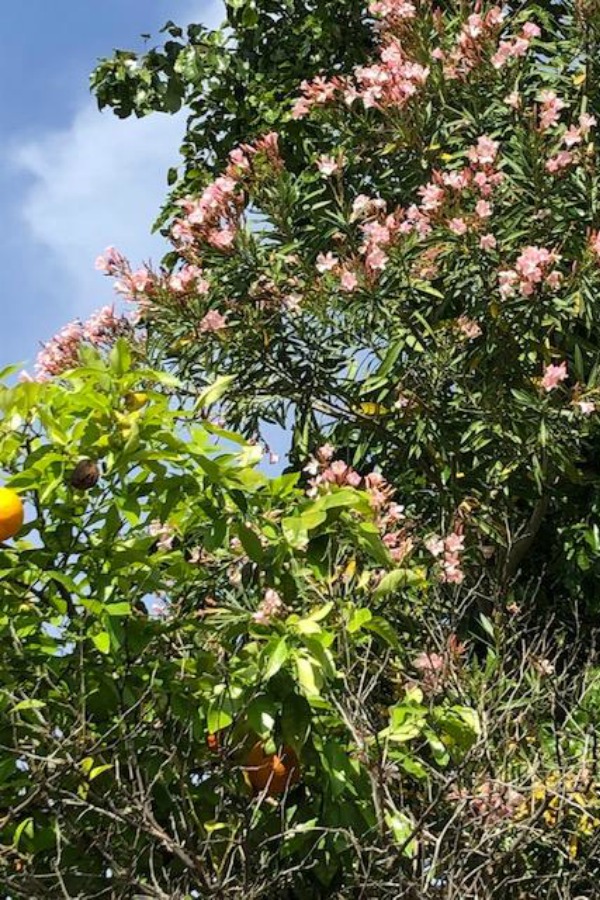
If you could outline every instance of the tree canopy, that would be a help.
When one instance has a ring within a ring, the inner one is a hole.
[[[65,327],[41,352],[34,378],[1,389],[0,461],[3,485],[26,500],[26,526],[0,548],[0,624],[5,633],[0,720],[0,881],[7,897],[442,898],[465,900],[594,897],[600,863],[600,798],[597,773],[599,508],[600,266],[597,159],[600,8],[595,1],[493,5],[401,0],[229,0],[222,29],[165,27],[166,42],[141,56],[123,50],[99,64],[91,79],[99,103],[124,116],[189,110],[182,165],[169,171],[170,192],[158,224],[173,246],[157,270],[136,264],[111,247],[97,260],[131,310],[122,316],[109,309]],[[275,423],[291,442],[283,474],[271,478],[261,470],[267,432]]]

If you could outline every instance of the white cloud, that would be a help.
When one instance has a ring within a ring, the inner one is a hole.
[[[143,119],[118,120],[110,111],[100,114],[91,98],[77,112],[67,127],[45,132],[13,149],[12,160],[28,181],[19,207],[25,227],[36,248],[37,281],[44,286],[46,297],[62,316],[84,315],[112,297],[111,285],[94,270],[94,259],[107,245],[115,245],[135,263],[160,258],[166,249],[163,240],[149,231],[167,194],[166,174],[168,168],[179,161],[178,149],[185,130],[185,114],[175,116],[155,114]],[[196,0],[180,18],[180,22],[201,21],[211,28],[223,19],[222,0],[200,3]]]
[[[98,294],[105,294],[107,288],[94,270],[94,259],[106,246],[114,244],[135,262],[162,255],[165,246],[159,236],[150,236],[150,228],[166,195],[166,171],[176,161],[184,127],[184,116],[153,115],[144,119],[119,120],[110,113],[99,114],[91,100],[65,129],[45,134],[18,149],[14,157],[18,167],[31,178],[21,206],[22,216],[33,239],[50,254],[45,257],[53,269],[52,279],[46,282],[55,298],[62,298],[70,314],[83,314],[98,305]]]

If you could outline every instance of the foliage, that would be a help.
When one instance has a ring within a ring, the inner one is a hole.
[[[182,171],[169,176],[174,191],[162,219],[174,247],[158,270],[135,269],[112,247],[97,262],[136,309],[132,318],[105,310],[85,323],[71,323],[43,350],[34,380],[3,389],[0,458],[3,480],[29,501],[28,526],[0,555],[5,656],[2,662],[2,882],[8,896],[278,897],[576,898],[596,893],[600,854],[597,755],[599,692],[597,656],[599,330],[597,306],[600,248],[596,185],[600,9],[595,1],[466,6],[381,0],[306,3],[239,0],[227,4],[227,25],[216,33],[167,25],[168,43],[140,58],[122,51],[100,65],[92,79],[100,103],[123,115],[191,108]],[[251,791],[247,759],[264,758],[296,753],[301,773],[284,791]],[[257,467],[268,424],[292,433],[288,471],[269,479]]]
[[[600,113],[597,72],[598,5],[520,4],[506,16],[494,7],[473,14],[462,8],[373,1],[362,17],[373,37],[350,45],[362,57],[337,60],[334,37],[312,33],[314,56],[331,46],[332,65],[304,69],[305,80],[279,105],[259,75],[265,68],[287,96],[289,71],[270,50],[269,33],[276,19],[269,3],[229,5],[230,28],[210,40],[231,39],[233,56],[256,81],[235,112],[235,128],[209,117],[200,130],[191,121],[186,138],[196,169],[186,168],[175,195],[185,197],[170,208],[173,252],[166,260],[166,274],[152,273],[141,290],[125,278],[124,292],[140,304],[154,350],[195,383],[226,374],[234,379],[225,404],[227,421],[250,436],[259,436],[266,421],[292,429],[291,463],[298,468],[325,438],[361,473],[376,465],[401,492],[417,529],[450,532],[457,514],[468,519],[466,546],[473,565],[482,568],[481,548],[493,555],[491,592],[505,594],[520,567],[545,579],[539,602],[564,608],[567,619],[575,598],[594,616],[598,554],[593,530],[598,508],[596,452],[598,381],[598,265],[595,122]],[[99,99],[123,112],[146,112],[157,104],[123,106],[109,75],[119,58],[101,65],[94,77]],[[201,101],[215,118],[223,115],[223,101],[189,75],[184,81],[188,102]],[[294,8],[299,20],[282,13],[283,47],[314,27],[314,14]],[[190,266],[202,271],[202,291],[168,273],[190,273]],[[233,74],[219,72],[219,90],[235,95]],[[246,40],[264,49],[249,61],[243,55]],[[253,115],[253,109],[274,109],[274,123]],[[149,57],[136,60],[136,79],[148,70]],[[356,15],[355,4],[343,3],[341,21]],[[226,155],[239,136],[238,125],[246,142]],[[275,123],[280,133],[255,137]],[[206,185],[208,167],[221,175]],[[178,59],[192,50],[181,44]]]

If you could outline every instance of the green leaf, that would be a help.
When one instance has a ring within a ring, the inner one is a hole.
[[[396,650],[400,650],[400,643],[397,635],[392,625],[385,619],[374,615],[371,619],[364,622],[363,627],[375,634]]]
[[[13,845],[16,849],[19,847],[23,834],[30,839],[32,839],[34,835],[34,821],[32,817],[28,817],[20,822],[15,829],[13,837]]]
[[[108,654],[110,651],[110,635],[105,631],[92,635],[92,640],[97,649],[103,654]]]
[[[243,548],[250,559],[260,565],[264,562],[264,552],[260,540],[254,531],[250,528],[243,524],[239,524],[237,529],[237,533]]]
[[[220,706],[211,705],[207,714],[207,728],[209,733],[215,733],[230,726],[233,721],[233,717]]]
[[[297,675],[299,684],[303,692],[308,698],[315,697],[319,697],[321,692],[320,688],[322,681],[320,674],[316,668],[313,661],[304,655],[298,654],[295,660]]]
[[[265,649],[265,656],[266,664],[262,678],[266,681],[270,680],[282,667],[289,657],[289,648],[285,637],[281,637],[270,650],[268,645]]]
[[[204,409],[210,406],[220,399],[224,395],[235,380],[235,376],[219,376],[214,382],[199,393],[196,402],[196,407],[200,409]]]
[[[352,634],[359,630],[373,618],[371,611],[365,608],[355,610],[347,626],[347,631]]]
[[[129,616],[132,612],[130,603],[124,601],[106,604],[103,607],[107,614],[112,617]]]
[[[47,704],[43,701],[35,699],[26,699],[16,704],[12,709],[13,712],[16,712],[44,708]]]
[[[412,569],[400,568],[387,573],[381,580],[375,589],[374,596],[377,598],[393,594],[402,588],[410,586],[422,587],[426,584],[425,575],[425,570],[421,568]]]

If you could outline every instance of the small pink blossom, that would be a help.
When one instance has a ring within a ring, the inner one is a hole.
[[[262,625],[268,625],[273,618],[281,617],[285,612],[285,606],[281,597],[277,591],[269,587],[265,592],[264,597],[257,610],[253,613],[252,618],[255,623]]]
[[[430,212],[435,211],[444,203],[444,190],[440,186],[433,183],[430,183],[418,189],[418,194],[422,197],[421,208],[424,212]]]
[[[493,165],[498,154],[499,144],[487,136],[480,136],[476,145],[469,150],[468,155],[469,159],[474,165],[483,166]]]
[[[365,262],[367,269],[374,271],[384,271],[389,261],[389,258],[385,252],[378,246],[374,246],[369,249],[366,255]]]
[[[597,119],[592,115],[582,113],[579,117],[579,128],[583,136],[586,137],[591,129],[597,125]]]
[[[317,256],[316,265],[317,271],[322,274],[332,271],[339,263],[339,259],[330,251],[325,254],[321,253]]]
[[[491,204],[487,201],[482,199],[478,201],[475,207],[476,215],[480,218],[489,218],[492,214],[492,208]]]
[[[339,171],[340,171],[340,163],[333,157],[325,155],[322,155],[317,162],[317,167],[323,176],[328,177]]]
[[[497,240],[493,234],[488,233],[482,236],[479,243],[481,249],[485,251],[492,251],[496,248],[497,244]]]
[[[521,109],[522,104],[522,99],[520,94],[518,91],[514,90],[504,98],[504,102],[510,107],[515,110]]]
[[[211,310],[207,312],[198,325],[198,329],[200,333],[210,333],[219,331],[227,327],[227,320],[225,316],[221,314],[216,310]]]
[[[463,315],[457,319],[457,326],[464,336],[471,340],[479,337],[482,333],[481,327],[479,325],[476,321],[471,319]]]
[[[343,270],[340,281],[340,285],[342,289],[347,292],[352,292],[357,289],[358,283],[358,279],[355,273],[347,270]]]
[[[560,383],[567,379],[568,375],[566,362],[563,362],[558,365],[551,364],[545,367],[541,384],[545,391],[549,392],[556,388]]]
[[[591,401],[579,400],[575,404],[579,409],[583,415],[590,415],[595,412],[596,408],[596,404]]]
[[[554,91],[548,90],[544,90],[540,92],[539,98],[541,106],[540,107],[539,126],[541,131],[547,130],[557,124],[560,117],[560,112],[564,109],[565,105],[564,101],[558,97]]]
[[[526,22],[523,27],[522,30],[524,37],[530,40],[541,36],[541,30],[538,25],[532,22]]]
[[[582,129],[572,125],[563,135],[562,140],[566,147],[570,148],[582,142],[583,136]]]
[[[466,223],[461,217],[456,217],[451,219],[448,223],[449,228],[455,235],[460,236],[464,235],[468,231]]]
[[[545,169],[551,174],[555,174],[567,168],[574,163],[574,159],[573,154],[568,151],[561,151],[546,162]]]
[[[95,263],[95,269],[102,271],[109,275],[116,274],[126,263],[125,257],[115,248],[111,246],[104,251],[104,254],[97,257]]]

